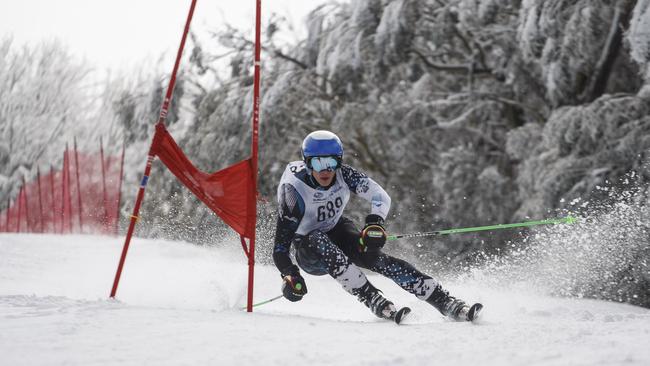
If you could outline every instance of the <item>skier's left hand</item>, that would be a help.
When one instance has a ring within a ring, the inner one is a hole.
[[[292,302],[300,301],[305,294],[307,294],[307,288],[305,282],[303,278],[300,274],[298,269],[294,264],[287,273],[282,275],[283,279],[282,292],[285,298]]]
[[[362,229],[359,245],[359,251],[363,253],[369,251],[378,251],[384,246],[387,238],[387,234],[383,225],[384,221],[379,215],[371,214],[366,217],[365,221],[366,223],[363,230]]]

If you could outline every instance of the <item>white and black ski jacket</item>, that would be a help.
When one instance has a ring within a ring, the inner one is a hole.
[[[279,206],[273,254],[274,263],[283,275],[288,274],[293,263],[289,255],[292,241],[297,235],[304,236],[315,230],[327,232],[333,228],[343,215],[343,211],[349,200],[351,192],[371,203],[370,214],[375,214],[385,219],[389,211],[391,203],[390,197],[380,185],[363,173],[345,164],[336,170],[336,175],[329,187],[321,187],[312,176],[302,161],[296,161],[288,164],[284,172],[278,187],[277,198]]]

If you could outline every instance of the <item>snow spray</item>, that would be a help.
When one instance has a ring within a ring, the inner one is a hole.
[[[578,199],[570,203],[579,212],[565,212],[579,217],[578,223],[571,225],[542,226],[519,242],[512,242],[508,252],[499,256],[487,256],[477,265],[465,272],[461,281],[473,282],[494,288],[507,287],[512,290],[568,297],[585,297],[623,302],[650,307],[650,239],[649,235],[650,209],[647,205],[647,191],[638,190],[612,193],[612,203],[593,205]]]

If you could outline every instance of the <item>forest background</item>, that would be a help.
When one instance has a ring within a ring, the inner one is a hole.
[[[608,299],[650,307],[650,260],[648,195],[650,130],[650,0],[354,0],[344,3],[331,2],[314,9],[307,18],[308,37],[293,43],[277,39],[276,35],[292,27],[281,15],[271,16],[264,24],[259,180],[260,204],[258,263],[269,263],[275,225],[275,188],[287,162],[299,159],[299,145],[306,134],[317,129],[330,129],[343,138],[346,162],[367,173],[387,190],[393,201],[387,229],[397,233],[513,222],[572,214],[581,217],[589,232],[576,236],[564,228],[559,246],[551,231],[503,231],[394,242],[386,249],[429,271],[466,271],[475,265],[516,257],[527,267],[528,252],[554,250],[555,272],[589,261],[588,270],[556,283],[557,294]],[[130,214],[170,70],[142,69],[97,80],[90,65],[74,57],[59,41],[24,47],[5,37],[0,43],[0,208],[17,195],[23,178],[35,179],[37,166],[46,172],[51,164],[60,165],[63,146],[76,135],[82,148],[94,150],[101,135],[113,154],[127,146],[122,220]],[[217,23],[207,38],[192,34],[168,119],[169,130],[193,162],[204,171],[216,171],[249,156],[252,109],[252,36],[247,32]],[[160,164],[155,163],[136,235],[186,240],[201,245],[211,245],[218,236],[234,235]],[[368,208],[361,202],[350,204],[349,215],[360,223]]]

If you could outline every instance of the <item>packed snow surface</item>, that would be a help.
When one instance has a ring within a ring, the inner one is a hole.
[[[202,247],[180,242],[134,239],[131,245],[116,299],[108,299],[124,238],[109,237],[0,234],[0,365],[389,365],[650,365],[650,310],[630,305],[583,299],[565,299],[539,295],[533,290],[506,290],[509,286],[481,286],[480,280],[443,283],[457,297],[484,303],[485,307],[481,320],[474,324],[447,321],[427,304],[404,292],[389,280],[373,275],[368,276],[397,305],[412,307],[413,311],[401,326],[378,319],[328,277],[305,276],[309,292],[302,302],[292,303],[282,299],[257,307],[252,315],[239,308],[245,304],[247,272],[246,261],[237,241],[217,247]],[[281,280],[274,267],[257,265],[254,299],[258,302],[279,295]]]

